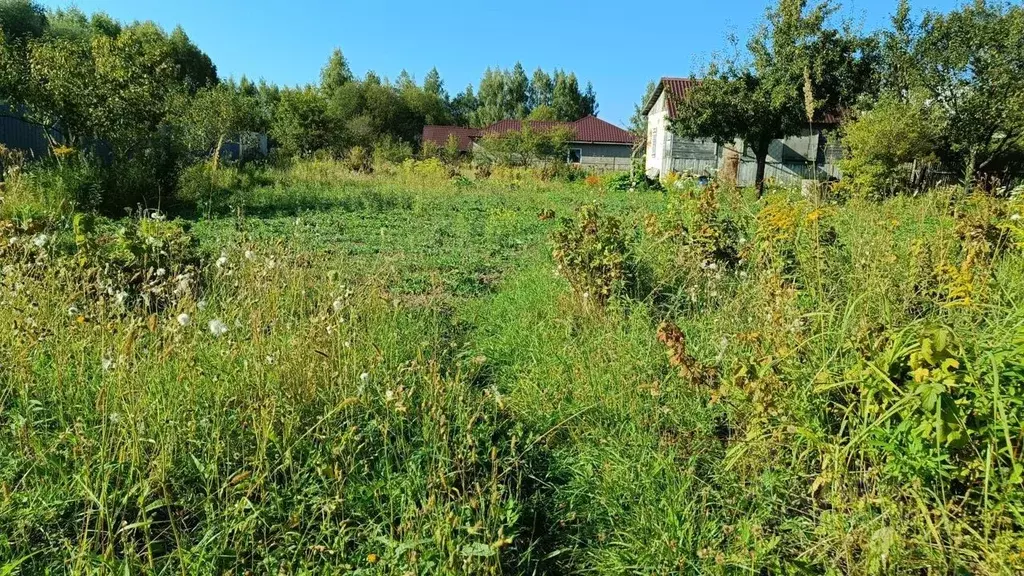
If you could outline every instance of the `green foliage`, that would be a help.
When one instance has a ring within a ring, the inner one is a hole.
[[[53,215],[66,215],[78,210],[91,210],[100,206],[103,196],[103,184],[102,175],[99,169],[73,156],[67,158],[60,162],[53,161],[42,164],[31,165],[23,171],[8,174],[4,182],[3,193],[4,198],[0,211],[9,215],[19,214],[40,216]]]
[[[552,233],[552,240],[554,244],[553,257],[562,275],[566,277],[575,292],[585,300],[604,306],[614,297],[627,294],[634,288],[635,272],[625,237],[621,229],[621,222],[615,217],[602,214],[596,205],[584,205],[577,212],[574,218],[561,218],[559,229]]]
[[[219,160],[222,147],[226,141],[240,142],[244,132],[259,132],[266,122],[256,97],[245,94],[236,87],[229,84],[220,84],[215,87],[201,90],[182,104],[185,109],[172,120],[179,127],[185,144],[192,150],[209,152],[215,166]]]
[[[640,192],[663,191],[664,188],[658,179],[648,177],[640,166],[632,172],[623,172],[614,174],[605,179],[604,185],[608,190],[621,192],[632,191]]]
[[[502,166],[528,166],[539,162],[547,164],[565,164],[568,143],[573,135],[569,129],[563,128],[537,129],[533,127],[530,122],[523,122],[520,130],[501,133],[487,133],[480,141],[481,152]]]
[[[373,151],[373,163],[375,166],[383,164],[399,164],[413,157],[413,152],[412,145],[407,142],[393,139],[389,137],[385,137],[374,144]]]
[[[20,42],[42,36],[46,30],[48,22],[44,7],[30,0],[1,0],[0,5],[0,29],[11,41]]]
[[[321,79],[320,88],[326,93],[330,95],[346,84],[353,81],[355,78],[344,55],[340,49],[336,48],[321,72]]]
[[[682,102],[676,102],[678,113],[672,129],[684,137],[709,138],[720,144],[732,144],[735,138],[742,138],[751,149],[757,161],[756,183],[759,193],[763,193],[764,176],[768,147],[773,140],[797,134],[812,122],[817,111],[834,112],[852,104],[868,80],[871,60],[865,59],[861,39],[826,26],[833,9],[827,2],[808,8],[805,0],[780,0],[778,6],[768,12],[763,27],[747,44],[748,59],[729,59],[711,64],[701,81]]]
[[[925,165],[931,162],[937,136],[931,112],[919,102],[901,101],[884,98],[871,109],[843,126],[841,140],[847,152],[839,164],[846,178],[842,184],[844,188],[848,187],[861,197],[885,197],[909,188],[913,184],[908,166],[914,163]]]
[[[984,170],[994,170],[1004,166],[1012,158],[1019,162],[1024,155],[1024,77],[1020,73],[1022,63],[1020,47],[1024,41],[1024,9],[1018,5],[980,2],[966,5],[947,14],[928,13],[922,21],[912,51],[919,76],[916,83],[927,90],[932,101],[944,103],[937,110],[941,157],[950,166],[964,166],[968,160]]]
[[[373,168],[372,157],[368,150],[360,146],[354,146],[348,150],[344,160],[345,165],[351,170],[355,172],[371,172]]]

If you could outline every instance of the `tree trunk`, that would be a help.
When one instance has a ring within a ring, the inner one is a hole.
[[[754,150],[756,162],[756,166],[755,187],[757,191],[757,197],[762,198],[764,191],[764,184],[766,168],[766,164],[768,151],[768,145],[758,145]]]

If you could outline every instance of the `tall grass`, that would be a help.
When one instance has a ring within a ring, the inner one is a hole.
[[[264,183],[233,192],[227,210],[200,219],[147,225],[101,220],[96,226],[0,224],[0,569],[15,573],[272,573],[452,574],[1013,573],[1022,569],[1021,463],[1024,368],[1024,266],[1016,200],[965,198],[944,191],[878,203],[826,204],[784,190],[759,201],[736,191],[683,187],[667,195],[608,192],[578,184],[429,181],[414,164],[372,177],[306,164],[267,172]],[[617,217],[622,260],[637,272],[605,304],[573,286],[551,257],[550,235],[583,204],[596,203],[600,214]],[[153,248],[148,231],[165,229],[196,242],[200,266],[184,290],[179,278],[193,269],[169,240]]]

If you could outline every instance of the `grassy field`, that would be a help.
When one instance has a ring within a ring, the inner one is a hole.
[[[1024,570],[1024,309],[1023,202],[944,191],[880,202],[815,203],[781,188],[758,200],[750,193],[686,183],[667,192],[615,192],[598,183],[544,183],[530,179],[448,180],[414,166],[370,178],[308,163],[233,191],[203,217],[12,218],[0,224],[0,574],[85,573],[218,574],[1013,574]]]

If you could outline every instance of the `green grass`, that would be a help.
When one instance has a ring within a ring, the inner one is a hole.
[[[1024,438],[1024,258],[1015,243],[1017,201],[977,203],[939,191],[920,198],[817,206],[785,192],[764,200],[721,190],[713,210],[736,225],[733,233],[707,217],[699,190],[636,194],[525,180],[455,184],[408,167],[388,176],[352,176],[326,165],[304,164],[230,197],[213,216],[176,220],[158,227],[183,228],[198,244],[198,285],[175,293],[176,277],[193,262],[179,254],[147,252],[159,265],[80,255],[116,253],[118,230],[132,221],[100,221],[92,240],[75,239],[70,222],[1,225],[0,330],[0,573],[554,574],[1013,573],[1024,567],[1024,513],[1019,456]],[[537,216],[546,209],[571,218],[580,204],[593,202],[618,219],[639,281],[599,308],[555,269],[549,237],[562,223]],[[663,320],[680,327],[700,378],[679,368],[657,336]],[[706,224],[737,248],[738,262],[709,264],[697,239]],[[1007,232],[990,254],[967,248],[993,222]],[[117,265],[138,272],[145,282],[112,272]],[[228,327],[218,338],[207,327],[214,319]],[[43,249],[31,243],[41,232],[51,236]],[[941,331],[951,345],[933,354]],[[136,293],[153,290],[149,307]]]

